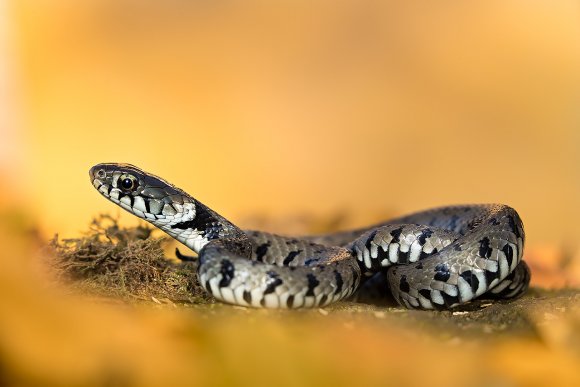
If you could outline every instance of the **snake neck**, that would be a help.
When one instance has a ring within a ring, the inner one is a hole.
[[[205,205],[186,194],[183,206],[175,206],[177,211],[173,222],[160,226],[165,232],[198,253],[211,241],[219,240],[219,245],[229,246],[228,240],[235,240],[238,246],[242,246],[241,250],[236,252],[244,256],[251,254],[251,242],[249,238],[242,230],[220,215]]]

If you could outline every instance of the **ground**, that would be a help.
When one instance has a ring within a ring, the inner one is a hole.
[[[222,313],[230,313],[234,310],[228,306],[222,308],[201,288],[195,276],[196,262],[183,262],[167,259],[162,246],[166,238],[158,239],[151,237],[152,229],[144,225],[133,228],[122,228],[111,216],[101,216],[92,222],[90,232],[82,238],[60,241],[56,238],[50,243],[56,252],[54,263],[58,274],[85,292],[96,295],[124,299],[128,302],[165,303],[204,310],[204,305],[210,310],[222,309]],[[524,335],[532,337],[536,335],[536,318],[541,315],[547,319],[554,318],[576,306],[580,300],[580,291],[576,289],[547,290],[533,287],[520,299],[513,301],[501,301],[479,300],[449,311],[427,312],[407,310],[391,303],[384,306],[344,301],[320,310],[320,313],[336,313],[353,318],[363,315],[383,318],[388,315],[398,323],[407,324],[411,323],[442,337],[455,337],[467,335],[483,339],[490,334]],[[245,313],[255,313],[250,308]]]
[[[153,237],[149,227],[122,228],[108,215],[94,220],[85,236],[73,239],[54,238],[48,247],[39,242],[40,254],[30,249],[30,237],[12,239],[13,256],[42,257],[28,261],[40,273],[38,277],[24,271],[17,261],[7,260],[0,282],[4,288],[0,296],[5,313],[0,331],[0,378],[9,384],[80,385],[313,385],[483,385],[580,385],[577,369],[580,364],[580,290],[568,288],[548,290],[533,286],[524,297],[510,302],[477,301],[453,310],[437,312],[408,310],[396,305],[383,306],[347,301],[312,310],[260,310],[217,303],[200,288],[196,281],[195,262],[179,262],[167,245],[169,240]]]

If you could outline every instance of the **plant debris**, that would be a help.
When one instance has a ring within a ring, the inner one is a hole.
[[[185,304],[212,303],[213,299],[199,285],[196,272],[197,261],[176,262],[164,257],[163,245],[167,242],[168,238],[156,238],[152,236],[153,228],[140,224],[135,227],[120,227],[117,218],[107,215],[100,215],[91,222],[89,232],[81,238],[59,239],[57,234],[49,243],[55,254],[53,266],[58,278],[71,284],[83,291],[98,296],[113,297],[125,300],[144,300],[148,301]]]

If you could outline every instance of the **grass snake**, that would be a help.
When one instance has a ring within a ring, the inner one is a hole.
[[[92,184],[103,196],[136,216],[149,222],[198,253],[198,277],[202,287],[216,298],[226,303],[256,307],[279,308],[320,307],[350,296],[369,278],[380,278],[384,287],[388,287],[397,302],[410,309],[447,309],[463,304],[479,297],[514,298],[524,293],[530,281],[530,272],[522,258],[525,236],[521,219],[513,208],[500,204],[464,205],[431,209],[395,219],[367,228],[319,236],[287,237],[260,231],[247,231],[241,229],[179,188],[156,176],[129,164],[105,163],[94,166],[89,173]]]

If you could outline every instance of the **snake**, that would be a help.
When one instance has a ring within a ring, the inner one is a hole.
[[[525,293],[530,283],[530,270],[522,259],[525,236],[522,220],[514,209],[504,204],[486,204],[458,205],[434,208],[389,220],[369,227],[314,236],[284,236],[262,231],[243,230],[181,189],[159,177],[130,164],[116,163],[101,163],[92,167],[89,172],[92,185],[101,195],[139,218],[149,222],[197,253],[197,277],[202,287],[219,301],[240,306],[262,308],[305,308],[322,307],[350,297],[367,283],[377,282],[402,306],[410,309],[443,310],[466,304],[475,299],[513,299]]]

